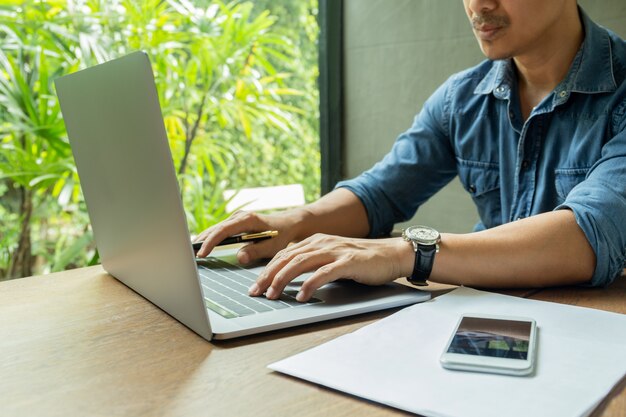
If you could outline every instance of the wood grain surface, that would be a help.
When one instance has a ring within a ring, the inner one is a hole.
[[[208,343],[131,290],[108,275],[99,266],[4,282],[0,284],[0,417],[47,416],[326,416],[392,416],[406,413],[275,373],[265,368],[268,364],[355,330],[395,311],[391,310],[233,340]],[[533,298],[623,312],[626,286],[622,282],[604,290],[561,289],[535,293]],[[597,416],[623,417],[626,391],[616,389]],[[432,285],[429,289],[435,296],[449,291],[452,287]]]

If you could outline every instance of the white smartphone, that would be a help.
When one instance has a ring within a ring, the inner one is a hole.
[[[461,317],[454,330],[440,359],[442,366],[447,369],[493,373],[521,376],[531,374],[535,365],[537,330],[535,321],[529,318],[468,314]]]

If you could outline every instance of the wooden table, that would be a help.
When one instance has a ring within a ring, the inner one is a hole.
[[[100,266],[4,282],[0,284],[0,417],[45,416],[280,416],[375,416],[408,415],[402,412],[269,371],[266,365],[357,329],[393,312],[387,311],[223,342],[208,343],[104,272]],[[563,288],[538,291],[506,292],[514,295],[626,313],[626,278],[622,277],[607,289]],[[626,384],[623,380],[594,415],[609,417],[626,416]],[[435,296],[447,291],[450,287],[430,286]]]

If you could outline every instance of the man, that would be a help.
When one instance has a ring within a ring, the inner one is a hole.
[[[197,256],[206,256],[219,241],[232,234],[278,229],[279,237],[242,248],[237,256],[243,264],[262,258],[273,258],[250,291],[250,295],[276,299],[289,281],[306,271],[317,270],[302,286],[297,298],[305,302],[322,284],[345,277],[366,284],[381,284],[400,277],[482,287],[536,287],[573,284],[606,285],[623,272],[626,256],[626,42],[595,24],[578,8],[575,0],[464,0],[464,5],[480,47],[488,59],[476,67],[453,76],[430,97],[408,131],[397,139],[390,153],[374,167],[357,178],[339,183],[335,190],[310,205],[275,215],[241,212],[202,233],[197,239],[206,241]],[[436,255],[434,242],[419,241],[416,237],[377,239],[362,238],[387,236],[395,223],[410,218],[418,207],[457,174],[477,206],[481,219],[473,234],[441,234]]]

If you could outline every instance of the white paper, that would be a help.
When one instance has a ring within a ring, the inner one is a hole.
[[[270,365],[271,369],[400,409],[432,417],[445,417],[586,416],[597,406],[626,373],[626,315],[496,294],[465,288],[458,289],[427,302],[406,308],[389,317],[312,349]],[[439,364],[439,358],[460,316],[467,313],[531,317],[536,320],[538,329],[537,360],[534,374],[524,377],[508,376],[446,370]]]

